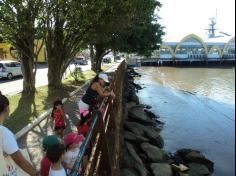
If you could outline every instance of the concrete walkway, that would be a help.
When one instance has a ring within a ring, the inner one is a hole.
[[[45,136],[53,134],[53,124],[52,120],[50,116],[48,116],[40,123],[34,128],[27,133],[27,134],[17,140],[20,147],[21,148],[27,148],[33,164],[38,171],[40,168],[40,162],[44,153],[42,149],[42,141]],[[76,131],[77,130],[75,126],[79,121],[80,118],[79,113],[78,105],[77,104],[80,99],[84,94],[87,88],[86,84],[82,89],[78,91],[75,95],[69,98],[64,104],[65,109],[65,113],[68,114],[69,117],[66,118],[66,127],[65,134],[72,131]],[[106,72],[111,73],[115,71],[119,65],[121,63],[116,63],[116,64],[106,71]]]

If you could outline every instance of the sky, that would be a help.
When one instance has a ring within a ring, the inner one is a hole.
[[[217,26],[216,26],[219,31],[227,32],[233,36],[235,36],[235,0],[159,0],[163,5],[158,13],[161,18],[159,22],[165,27],[166,34],[164,40],[176,39],[180,39],[189,34],[193,33],[202,37],[203,39],[207,37],[205,28],[206,30],[210,21],[209,18],[217,16]]]

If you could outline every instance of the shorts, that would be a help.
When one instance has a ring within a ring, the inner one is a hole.
[[[78,104],[79,108],[80,114],[83,114],[83,116],[87,116],[89,113],[89,105],[83,102],[82,99],[81,99]]]
[[[65,128],[65,125],[61,126],[56,126],[54,127],[54,131],[65,130],[66,126]]]

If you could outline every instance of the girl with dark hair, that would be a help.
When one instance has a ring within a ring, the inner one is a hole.
[[[2,95],[0,91],[0,153],[1,151],[0,155],[2,155],[4,153],[10,156],[19,167],[27,173],[32,176],[36,176],[36,172],[32,165],[26,160],[19,149],[19,148],[14,135],[9,129],[3,126],[4,121],[8,118],[9,114],[10,114],[9,101],[6,96]],[[0,171],[0,175],[5,174],[7,173],[2,173],[3,171],[1,173],[1,168]],[[6,169],[9,171],[9,168]]]
[[[65,113],[63,104],[61,100],[58,100],[54,102],[52,113],[51,114],[52,119],[53,117],[54,125],[54,130],[57,136],[58,136],[62,139],[64,135],[64,131],[66,127],[65,124]]]

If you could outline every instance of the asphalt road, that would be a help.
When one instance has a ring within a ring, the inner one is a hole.
[[[1,78],[0,81],[0,91],[5,95],[13,95],[22,91],[23,89],[23,81],[22,77],[17,77],[12,80],[9,80]],[[48,84],[48,77],[47,79],[48,68],[46,64],[39,64],[38,67],[36,77],[36,87],[44,86]],[[90,61],[88,65],[80,65],[83,71],[89,70],[91,68],[91,64]],[[66,76],[67,75],[72,71],[73,71],[75,67],[74,64],[71,64],[68,68],[66,72]]]

